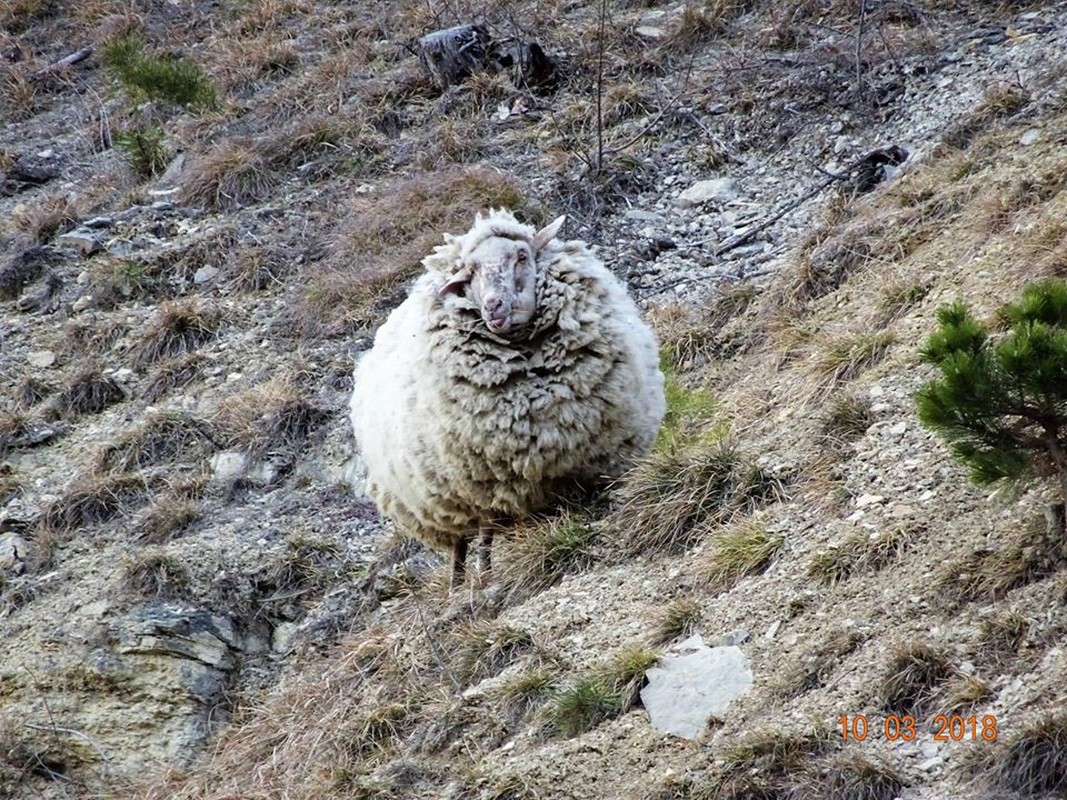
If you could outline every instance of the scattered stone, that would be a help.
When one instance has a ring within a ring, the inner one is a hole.
[[[235,664],[232,652],[237,640],[232,622],[224,616],[197,609],[182,609],[160,604],[141,607],[113,623],[111,632],[117,643],[116,651],[123,654],[162,654],[196,661],[219,670],[230,670]]]
[[[53,366],[56,362],[57,356],[53,351],[47,350],[34,351],[28,354],[27,359],[28,363],[32,366],[43,369]]]
[[[698,181],[680,194],[675,204],[682,208],[689,208],[703,205],[712,201],[723,204],[737,197],[736,183],[731,178],[719,178]]]
[[[747,691],[754,680],[746,656],[737,646],[707,647],[698,633],[670,649],[655,667],[650,668],[646,674],[648,682],[641,692],[642,703],[649,713],[652,724],[659,731],[688,739],[698,739],[706,732],[709,720],[723,718],[732,702]]]
[[[886,500],[886,498],[880,495],[870,494],[864,494],[856,499],[855,504],[857,508],[865,508],[872,505],[883,504]]]
[[[240,451],[228,450],[215,454],[210,460],[210,464],[213,474],[213,481],[222,484],[230,484],[246,476],[250,465],[248,456]]]
[[[11,577],[23,574],[27,567],[26,563],[30,556],[33,545],[21,536],[14,533],[0,534],[0,577]]]
[[[58,246],[77,250],[84,256],[90,255],[102,249],[102,244],[95,234],[90,230],[80,228],[60,235],[55,240]]]
[[[658,41],[664,38],[668,33],[662,28],[650,25],[642,25],[635,28],[634,32],[638,37],[654,41]]]
[[[206,283],[214,279],[219,274],[220,270],[214,266],[208,265],[204,265],[195,271],[193,278],[194,283],[198,285]]]
[[[82,223],[82,227],[92,229],[101,229],[113,227],[116,221],[113,216],[97,216]]]
[[[90,307],[93,302],[93,296],[88,294],[81,296],[74,301],[71,306],[71,310],[75,313],[80,313]]]

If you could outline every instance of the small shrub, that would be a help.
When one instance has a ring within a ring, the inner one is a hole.
[[[158,125],[150,125],[144,127],[131,129],[119,132],[114,137],[114,145],[125,153],[137,175],[145,179],[153,177],[163,171],[168,162],[168,155],[163,143],[164,129]]]
[[[765,570],[784,543],[784,535],[769,532],[759,522],[745,522],[714,535],[708,567],[708,575],[712,584],[719,588],[728,589],[745,577],[758,574]]]
[[[979,624],[978,646],[980,649],[977,654],[996,663],[1018,660],[1019,650],[1025,641],[1030,629],[1030,620],[1023,615],[1013,612],[1005,612],[982,620]]]
[[[1004,480],[1022,484],[1043,477],[1055,477],[1060,493],[1059,530],[1063,533],[1067,520],[1061,508],[1067,503],[1067,457],[1059,443],[1067,436],[1067,282],[1051,279],[1025,288],[1019,301],[1001,308],[1000,316],[1011,324],[1011,330],[999,342],[990,340],[987,328],[976,320],[962,302],[938,310],[939,329],[930,337],[919,354],[923,360],[938,367],[942,376],[924,385],[915,395],[920,421],[947,440],[954,456],[969,468],[971,478],[979,484]]]
[[[144,53],[144,44],[138,33],[130,32],[112,40],[104,47],[104,61],[108,68],[131,94],[143,96],[151,100],[158,100],[202,110],[214,109],[217,105],[217,93],[206,74],[198,64],[184,58],[170,59]]]
[[[1001,745],[992,750],[985,770],[990,783],[1001,792],[1017,793],[1026,797],[1062,796],[1067,787],[1067,717],[1062,714],[1048,714],[1014,733]]]
[[[915,714],[930,706],[937,688],[955,673],[954,668],[945,654],[918,640],[909,643],[896,646],[891,654],[890,661],[879,690],[882,709],[888,713],[901,714]]]

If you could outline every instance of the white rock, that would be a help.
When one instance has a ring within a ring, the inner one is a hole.
[[[688,208],[701,205],[713,201],[720,203],[724,203],[736,198],[737,192],[735,182],[729,178],[718,178],[698,181],[680,194],[676,202],[679,207]]]
[[[730,704],[752,685],[753,679],[747,658],[741,649],[735,646],[709,648],[697,634],[676,646],[645,674],[649,683],[641,690],[642,703],[649,713],[652,724],[658,731],[689,739],[698,739],[705,733],[710,718],[724,718]]]
[[[249,467],[249,457],[240,451],[229,450],[215,454],[210,461],[214,481],[221,483],[230,483],[243,477],[247,474]]]
[[[48,350],[41,350],[39,351],[34,351],[28,354],[27,360],[32,366],[40,368],[48,368],[55,364],[56,360],[56,354]]]
[[[210,281],[216,277],[219,273],[219,269],[210,265],[205,265],[196,270],[193,277],[194,283],[199,285]]]

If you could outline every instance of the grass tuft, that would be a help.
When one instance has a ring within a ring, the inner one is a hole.
[[[125,153],[135,173],[143,179],[149,179],[160,173],[166,168],[168,161],[168,153],[163,144],[164,131],[161,125],[149,125],[142,127],[128,129],[114,134],[114,145]]]
[[[117,439],[102,450],[98,460],[99,468],[113,473],[144,469],[163,463],[168,463],[180,460],[185,463],[202,461],[216,449],[214,432],[206,421],[183,412],[161,410],[149,413],[139,424],[121,434]]]
[[[929,707],[938,688],[955,673],[955,669],[946,654],[920,641],[913,641],[905,644],[898,644],[892,651],[887,669],[879,688],[880,702],[884,712],[899,714],[917,714]]]
[[[809,769],[789,797],[796,800],[892,800],[900,795],[905,785],[901,775],[888,760],[882,757],[873,758],[856,753],[846,752],[834,755],[821,764],[818,770]]]
[[[604,721],[617,717],[632,707],[637,700],[647,670],[654,665],[658,657],[654,651],[644,648],[633,648],[621,652],[610,661],[597,666],[588,674],[568,685],[553,691],[544,712],[543,725],[548,734],[565,738],[571,738],[592,729]]]
[[[714,535],[707,571],[710,582],[718,588],[729,589],[738,583],[742,578],[763,572],[784,544],[785,538],[783,534],[771,533],[757,521],[746,521]]]
[[[1060,713],[1047,715],[1014,732],[1006,742],[990,752],[985,771],[991,783],[999,792],[1014,793],[1027,797],[1062,796],[1067,787],[1067,715]]]
[[[126,514],[145,503],[149,488],[141,477],[135,474],[123,473],[96,478],[84,477],[75,482],[57,499],[49,503],[42,509],[41,524],[47,532],[69,532],[108,521],[117,516]]]
[[[183,599],[189,595],[190,587],[190,576],[188,570],[175,556],[168,554],[161,549],[153,547],[146,549],[127,558],[123,567],[124,582],[130,589],[145,597],[155,599]]]
[[[175,494],[165,494],[161,497],[156,498],[143,514],[139,517],[133,529],[134,538],[138,543],[159,545],[164,544],[174,539],[201,516],[201,505],[195,500]]]
[[[816,728],[806,733],[788,734],[777,728],[756,730],[726,749],[716,775],[717,781],[708,796],[710,800],[744,800],[748,798],[766,798],[770,800],[789,797],[793,789],[793,782],[811,761],[829,750],[834,740],[832,732],[822,728]]]
[[[886,330],[849,336],[832,343],[816,355],[814,368],[827,384],[829,389],[852,380],[885,358],[896,339],[895,335]]]
[[[309,402],[293,378],[283,375],[271,379],[248,390],[229,396],[220,401],[212,421],[216,428],[220,445],[229,448],[237,448],[257,457],[269,454],[294,454],[302,449],[307,438],[322,422],[326,413]]]
[[[52,412],[60,416],[69,417],[98,413],[126,399],[126,394],[113,378],[102,373],[96,368],[89,368],[76,376],[67,387],[57,395],[52,405]]]
[[[508,544],[506,560],[499,574],[503,583],[512,591],[540,592],[554,585],[567,575],[577,573],[590,567],[596,559],[596,547],[601,536],[587,517],[577,512],[564,512],[555,517],[524,526],[513,533]]]
[[[659,552],[677,553],[685,550],[704,534],[707,526],[725,522],[736,514],[747,513],[782,497],[781,482],[753,462],[727,438],[673,451],[656,452],[628,474],[620,490],[621,506],[608,517],[608,525],[617,532],[620,549],[629,556]]]
[[[195,299],[180,299],[162,303],[157,315],[134,349],[134,360],[140,366],[151,364],[164,357],[179,355],[196,349],[214,338],[217,334],[221,324],[221,314],[214,306]]]
[[[527,631],[495,621],[473,621],[462,625],[451,633],[451,651],[457,677],[464,686],[469,686],[496,675],[521,656],[536,651],[536,646],[532,637]]]
[[[657,643],[663,643],[691,636],[697,629],[701,620],[701,605],[695,598],[683,597],[671,601],[664,610],[658,624],[654,639]]]
[[[846,657],[857,649],[865,641],[858,632],[842,629],[837,629],[828,633],[800,658],[788,665],[786,671],[772,686],[772,691],[777,698],[790,699],[824,686],[834,672]]]
[[[807,574],[826,586],[832,586],[857,574],[869,574],[880,570],[898,559],[910,544],[911,536],[907,529],[901,528],[894,531],[869,533],[863,530],[856,531],[841,544],[818,552],[807,565]]]

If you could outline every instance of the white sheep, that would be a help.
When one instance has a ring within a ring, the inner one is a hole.
[[[403,532],[453,556],[452,586],[463,581],[468,543],[479,533],[480,568],[487,572],[493,528],[551,503],[566,489],[617,476],[652,447],[665,412],[664,379],[659,369],[657,341],[623,286],[582,242],[556,240],[564,216],[537,232],[502,209],[477,218],[471,230],[462,236],[445,235],[445,242],[422,261],[427,272],[415,281],[408,297],[378,330],[372,349],[363,356],[355,370],[350,419],[367,469],[367,492]]]

